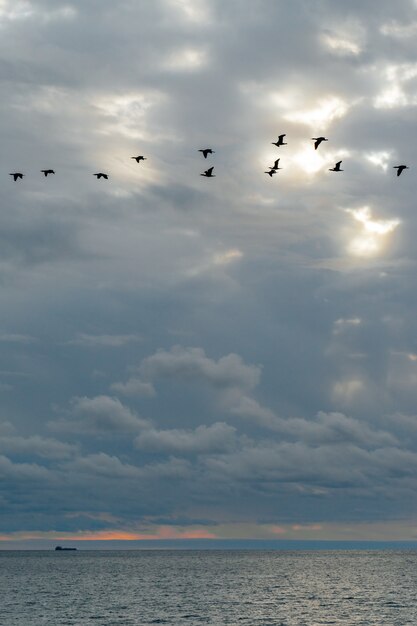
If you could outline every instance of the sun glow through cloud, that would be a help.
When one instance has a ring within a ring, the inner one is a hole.
[[[371,152],[366,155],[366,159],[371,163],[377,167],[380,167],[383,171],[387,171],[390,160],[392,157],[392,153],[387,151],[380,151],[378,152]]]
[[[328,96],[328,97],[320,101],[316,108],[297,111],[293,113],[288,113],[283,117],[289,121],[301,123],[314,128],[318,128],[322,130],[326,129],[334,120],[344,117],[349,109],[349,105],[345,101],[338,97],[334,96]]]
[[[356,56],[360,54],[361,48],[359,44],[352,40],[346,38],[344,39],[336,35],[327,34],[322,36],[322,42],[332,51],[341,55],[349,55]]]
[[[304,149],[294,155],[292,161],[298,165],[305,173],[311,174],[315,174],[324,168],[327,159],[325,159],[316,151],[312,147],[312,145],[304,147],[306,148]]]
[[[362,225],[362,232],[353,238],[348,245],[348,250],[353,256],[368,257],[375,256],[382,251],[386,242],[386,236],[393,232],[401,222],[397,219],[385,220],[378,220],[372,217],[371,211],[369,207],[365,206],[358,209],[346,209],[347,213],[351,214],[354,219]]]

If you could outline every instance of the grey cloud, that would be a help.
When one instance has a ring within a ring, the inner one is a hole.
[[[155,389],[151,383],[142,381],[139,377],[131,377],[124,383],[120,382],[116,383],[113,383],[110,387],[111,390],[117,393],[128,396],[148,396],[153,397],[155,394]]]
[[[10,456],[14,454],[31,456],[33,455],[48,459],[65,459],[74,456],[77,451],[77,446],[76,446],[52,439],[44,438],[36,435],[27,438],[16,436],[5,436],[0,438],[0,452]]]
[[[35,342],[36,338],[26,335],[9,333],[5,333],[0,335],[0,342],[7,343],[15,343],[26,344]]]
[[[47,479],[51,477],[51,472],[43,466],[32,463],[13,463],[10,459],[3,455],[0,455],[0,475],[4,481],[9,480],[15,480],[19,482],[23,481],[34,482]]]
[[[122,478],[130,480],[143,479],[174,478],[184,477],[188,472],[188,464],[185,460],[172,458],[164,462],[157,462],[139,467],[134,465],[121,462],[119,458],[115,456],[110,456],[104,453],[99,453],[85,457],[81,457],[67,465],[67,469],[85,475],[96,475],[109,479],[116,480]]]
[[[149,429],[141,433],[135,440],[135,445],[140,449],[162,452],[167,452],[173,454],[188,454],[213,453],[225,451],[234,447],[236,443],[236,429],[224,423],[215,423],[210,426],[200,425],[194,431],[188,430],[175,429],[169,430],[161,430]]]
[[[209,471],[213,471],[219,480],[227,480],[228,476],[236,480],[256,483],[291,485],[294,490],[303,489],[323,489],[322,496],[329,496],[333,490],[342,489],[359,493],[362,488],[369,496],[375,489],[375,481],[383,486],[382,490],[387,496],[395,486],[408,490],[408,477],[412,477],[415,483],[416,462],[413,454],[395,448],[385,447],[368,451],[355,446],[339,446],[323,445],[312,447],[300,442],[291,443],[284,442],[275,444],[258,445],[221,457],[206,460]]]
[[[320,411],[315,418],[310,420],[294,417],[283,419],[276,415],[269,409],[261,406],[251,398],[243,397],[238,405],[231,409],[232,414],[238,415],[255,421],[259,425],[267,429],[291,436],[311,444],[355,443],[365,447],[374,447],[394,445],[398,445],[398,440],[392,433],[371,427],[365,420],[361,421],[337,412],[327,413]]]
[[[115,348],[142,341],[141,336],[136,334],[116,335],[94,335],[83,333],[77,333],[76,337],[68,342],[68,344],[94,348],[95,347],[115,347]]]
[[[116,398],[102,395],[93,398],[81,397],[72,399],[71,418],[62,418],[58,421],[50,422],[49,427],[54,431],[96,435],[109,435],[117,433],[134,433],[149,425],[147,421],[140,418],[133,413],[129,408],[125,406]]]
[[[160,377],[175,378],[186,381],[201,381],[219,389],[234,388],[252,389],[257,385],[260,379],[261,370],[260,366],[245,365],[240,355],[232,354],[219,358],[218,361],[208,358],[202,348],[185,348],[181,346],[174,346],[169,352],[161,350],[143,360],[140,369],[144,376],[155,380]]]
[[[12,423],[8,421],[3,421],[5,422],[0,422],[0,436],[13,436],[15,433],[15,428]]]

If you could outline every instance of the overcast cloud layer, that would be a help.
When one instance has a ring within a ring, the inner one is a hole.
[[[417,472],[417,246],[417,142],[417,3],[411,0],[290,0],[155,0],[151,2],[96,0],[0,0],[0,298],[0,536],[4,539],[33,537],[138,538],[234,537],[415,539]],[[272,179],[264,173],[278,156],[282,169]],[[315,152],[310,138],[322,135],[329,139]],[[278,148],[270,144],[283,132],[289,145]],[[213,164],[217,178],[210,180],[199,175]],[[211,146],[216,152],[205,160],[197,149]],[[411,167],[398,178],[393,166],[404,163]],[[25,172],[24,180],[14,183],[8,172]],[[44,179],[39,170],[52,167],[57,174]],[[109,172],[109,181],[94,179],[93,172]],[[140,153],[148,158],[138,166],[130,157]],[[342,158],[343,173],[328,172]]]

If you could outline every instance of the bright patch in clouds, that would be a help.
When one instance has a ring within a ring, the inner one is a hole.
[[[128,93],[123,95],[117,94],[108,94],[95,99],[92,104],[102,113],[103,118],[101,121],[100,132],[107,135],[120,134],[129,138],[145,139],[148,135],[146,128],[146,119],[147,113],[165,98],[160,92],[148,91],[146,92],[140,92]]]
[[[333,392],[335,399],[342,403],[346,403],[352,400],[363,388],[363,384],[361,380],[357,379],[351,379],[349,380],[340,381],[335,384],[333,388]]]
[[[223,253],[219,253],[215,255],[213,260],[215,265],[226,265],[236,260],[240,259],[243,255],[241,251],[237,249],[230,249]]]
[[[407,94],[404,88],[408,82],[417,77],[417,63],[404,63],[396,65],[390,65],[384,68],[382,72],[383,83],[389,86],[382,90],[380,94],[375,98],[374,103],[375,108],[391,108],[414,105],[417,105],[417,96],[413,95]],[[371,71],[375,71],[374,67]]]
[[[356,56],[360,54],[361,48],[358,43],[352,40],[348,39],[340,38],[336,35],[327,34],[322,36],[322,40],[323,44],[333,52],[342,55],[349,55]]]
[[[346,212],[352,215],[354,219],[362,225],[362,231],[349,242],[348,250],[352,255],[357,256],[367,257],[376,255],[381,252],[383,247],[386,242],[386,236],[395,230],[400,223],[399,219],[385,220],[378,220],[372,217],[371,212],[369,207],[366,206],[358,209],[347,209]]]
[[[385,171],[388,169],[388,165],[391,158],[391,153],[386,151],[382,151],[378,152],[371,152],[366,155],[366,159],[374,165],[381,168]]]
[[[341,318],[335,321],[334,324],[333,334],[337,335],[342,333],[349,328],[361,325],[361,320],[358,316],[353,318]]]
[[[210,19],[210,15],[207,4],[201,0],[168,0],[168,4],[174,8],[178,12],[181,17],[190,22],[197,23],[207,23]]]
[[[176,71],[192,71],[200,68],[207,64],[208,60],[207,54],[204,50],[195,48],[186,48],[175,51],[167,57],[162,66],[166,69]]]
[[[385,24],[381,26],[380,31],[383,35],[389,36],[401,39],[413,36],[417,33],[417,22],[413,22],[408,24],[402,24],[393,21]]]
[[[292,160],[295,163],[305,172],[309,174],[314,174],[323,169],[326,161],[311,145],[307,147],[301,151],[295,154]]]
[[[283,117],[289,121],[296,122],[323,130],[329,126],[334,120],[339,119],[345,116],[349,108],[349,105],[339,97],[330,96],[321,101],[316,108],[298,111],[287,114]]]
[[[9,0],[2,0],[0,3],[0,19],[11,21],[21,19],[25,19],[32,16],[34,12],[33,7],[30,2],[25,1],[9,2]]]
[[[77,10],[73,7],[69,5],[65,5],[55,9],[47,8],[43,11],[39,6],[36,7],[34,2],[23,0],[11,2],[8,0],[0,0],[0,26],[2,21],[6,22],[10,22],[32,18],[37,18],[45,22],[49,22],[53,20],[70,19],[77,15]]]

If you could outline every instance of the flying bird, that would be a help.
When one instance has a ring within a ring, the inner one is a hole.
[[[279,164],[280,158],[279,158],[275,160],[274,165],[269,169],[274,170],[275,170],[275,171],[279,169],[283,169],[281,168],[280,168],[278,164]]]
[[[311,139],[315,141],[314,145],[315,151],[323,141],[328,141],[328,139],[322,136],[321,137],[313,138]]]
[[[409,167],[405,165],[401,165],[397,166],[393,166],[394,169],[397,169],[397,176],[400,176],[404,169],[409,169]]]
[[[215,167],[210,167],[209,169],[204,172],[205,173],[200,174],[201,176],[210,177],[214,177],[216,176],[212,173],[214,168]]]
[[[286,134],[282,134],[278,136],[278,138],[277,142],[272,142],[271,141],[272,145],[277,145],[275,146],[279,147],[283,145],[287,145],[286,141],[285,143],[284,140],[284,136],[285,138]]]
[[[334,172],[345,171],[341,169],[340,166],[342,162],[343,161],[340,161],[336,163],[334,168],[329,168],[329,171],[336,171]]]
[[[275,173],[276,173],[276,169],[275,168],[271,168],[269,171],[265,171],[264,173],[269,175],[272,178]]]
[[[202,153],[205,159],[206,158],[208,154],[212,154],[216,151],[214,151],[210,148],[207,148],[205,149],[199,149],[198,151]]]
[[[136,160],[137,164],[138,163],[142,160],[146,160],[146,157],[145,157],[141,155],[137,156],[133,156],[130,158]]]
[[[23,179],[24,174],[17,172],[14,173],[11,173],[9,174],[11,177],[12,175],[15,182],[19,179]]]
[[[101,172],[100,173],[96,173],[93,175],[97,177],[97,179],[103,178],[107,180],[109,176],[107,176],[109,175]]]
[[[44,169],[46,170],[41,170],[41,171],[44,175],[46,177],[50,174],[55,174],[55,171],[51,169]]]

